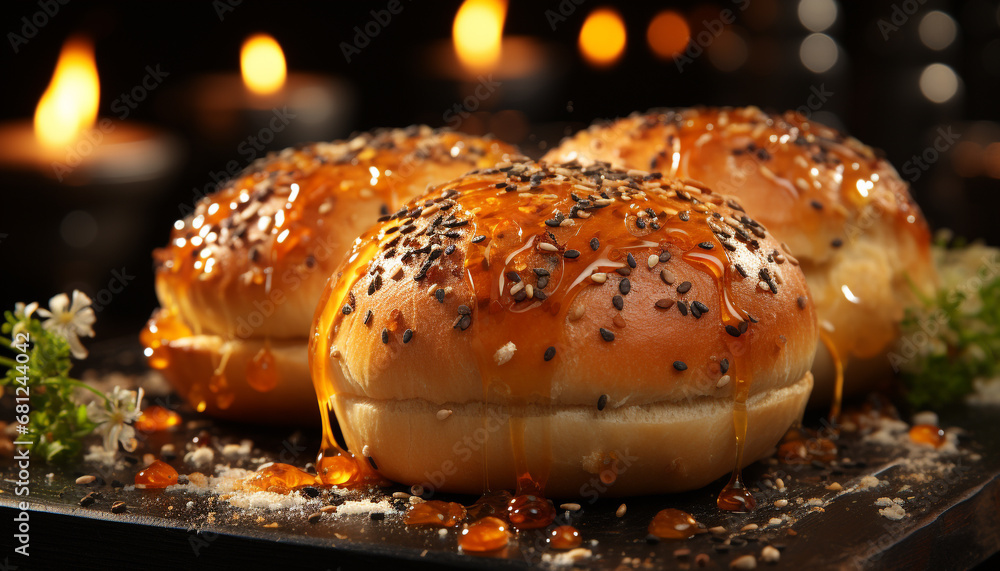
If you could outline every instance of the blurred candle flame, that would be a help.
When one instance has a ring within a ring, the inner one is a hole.
[[[579,47],[584,57],[593,67],[607,67],[615,63],[623,55],[626,44],[626,31],[624,23],[619,13],[611,8],[601,8],[592,12],[585,21],[581,30],[579,38]]]
[[[466,0],[459,9],[453,22],[453,40],[456,52],[464,67],[475,73],[488,72],[496,67],[501,57],[503,29],[506,15],[507,5],[504,0]]]
[[[244,43],[241,50],[241,68],[243,80],[248,89],[258,95],[270,95],[280,90],[285,83],[287,72],[285,58],[281,47],[273,37],[265,34],[257,34],[248,38]]]
[[[100,88],[93,47],[90,41],[83,38],[71,38],[63,46],[51,81],[39,101],[34,118],[34,129],[36,137],[44,147],[55,148],[74,142],[82,131],[93,126],[97,120]]]

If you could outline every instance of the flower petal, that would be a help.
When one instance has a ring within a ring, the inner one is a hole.
[[[92,301],[86,294],[78,290],[74,290],[72,294],[72,303],[69,312],[74,314],[91,305]]]
[[[58,332],[61,333],[69,344],[72,353],[75,358],[79,360],[85,359],[88,355],[88,352],[74,332]]]
[[[49,302],[49,307],[54,314],[60,314],[65,313],[70,302],[69,296],[64,293],[52,297]]]

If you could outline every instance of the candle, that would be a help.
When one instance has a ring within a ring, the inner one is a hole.
[[[171,138],[150,127],[98,117],[100,89],[92,45],[83,38],[71,38],[62,48],[51,83],[39,100],[33,123],[25,120],[0,125],[0,167],[6,170],[39,173],[62,182],[72,183],[130,181],[151,179],[164,175],[176,162],[176,147]]]
[[[274,149],[308,141],[329,140],[347,133],[353,110],[353,94],[349,84],[332,76],[302,72],[288,72],[285,57],[279,44],[270,36],[259,34],[250,37],[243,44],[240,61],[241,73],[214,73],[197,78],[185,93],[177,95],[187,107],[199,136],[224,147],[226,154],[243,153],[235,148],[252,136],[255,144]]]

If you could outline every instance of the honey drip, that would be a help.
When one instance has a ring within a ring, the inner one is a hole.
[[[508,518],[514,528],[519,529],[532,529],[548,527],[554,520],[557,513],[551,501],[537,494],[518,494],[511,499],[508,506]]]
[[[649,534],[664,539],[684,540],[692,538],[703,531],[693,516],[686,512],[672,508],[660,510],[653,518],[648,527]]]
[[[134,482],[137,488],[148,489],[161,489],[178,483],[179,474],[173,467],[160,460],[156,460],[148,466],[136,474]]]
[[[274,390],[277,386],[279,382],[279,376],[276,368],[275,359],[270,349],[269,343],[265,343],[265,346],[258,351],[247,366],[246,375],[247,383],[255,390],[259,392],[268,392]]]
[[[418,526],[447,527],[454,527],[460,524],[466,517],[466,508],[458,503],[433,500],[412,505],[407,511],[404,521],[406,525]]]
[[[575,527],[568,525],[563,525],[557,527],[550,532],[549,537],[549,544],[552,548],[562,550],[573,549],[581,545],[582,539],[579,532]]]
[[[828,333],[820,328],[820,339],[830,354],[835,368],[835,378],[834,391],[829,416],[830,423],[835,427],[839,425],[842,403],[842,399],[844,384],[844,371],[843,362],[836,344]]]
[[[495,517],[488,516],[473,523],[463,530],[458,540],[458,544],[463,552],[480,553],[488,553],[497,551],[507,546],[512,536],[507,529],[507,523]]]
[[[736,380],[733,420],[737,447],[736,464],[728,482],[720,493],[717,500],[717,506],[724,511],[741,512],[752,511],[756,506],[756,501],[742,479],[741,469],[743,464],[743,455],[747,431],[747,411],[746,404],[749,388],[749,382],[744,377]]]
[[[297,488],[317,484],[317,477],[291,465],[282,463],[274,463],[261,469],[244,479],[242,483],[243,489],[253,491],[268,491],[286,494]]]
[[[208,387],[210,392],[215,395],[215,402],[217,407],[222,410],[226,410],[231,406],[235,399],[235,393],[230,387],[224,372],[216,372],[209,380]]]
[[[927,424],[920,424],[912,427],[909,431],[909,438],[915,443],[927,445],[937,448],[941,447],[946,441],[946,436],[944,430],[936,426]]]

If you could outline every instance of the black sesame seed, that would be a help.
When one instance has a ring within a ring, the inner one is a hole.
[[[344,315],[349,315],[353,310],[351,306],[349,305],[344,305],[342,309],[343,316]]]
[[[612,302],[615,308],[620,311],[623,309],[624,303],[623,299],[620,295],[616,295],[612,298]]]
[[[368,325],[373,315],[373,314],[372,310],[368,310],[364,318],[363,323],[364,325]]]
[[[629,253],[627,255],[627,262],[630,268],[636,269],[637,265],[637,264],[633,254]]]
[[[517,283],[521,281],[521,279],[519,275],[515,272],[514,271],[510,271],[505,274],[505,277],[512,282]]]
[[[599,328],[600,334],[604,341],[609,342],[614,341],[615,337],[614,333],[608,330],[603,328]]]
[[[469,315],[471,314],[471,310],[468,306],[463,304],[464,305],[460,305],[457,309],[458,314],[463,315]]]
[[[682,361],[675,361],[673,362],[673,366],[676,370],[680,371],[684,371],[687,370],[688,366]]]
[[[453,328],[459,329],[464,331],[470,326],[471,322],[471,315],[460,315],[456,320]]]
[[[735,268],[740,275],[744,278],[748,277],[748,273],[746,271],[741,265],[737,263],[738,264],[734,264]]]
[[[507,183],[505,182],[499,182],[494,185],[496,189],[497,188],[503,188],[507,186]]]
[[[822,203],[817,200],[812,200],[811,199],[810,204],[814,209],[818,210],[822,210],[824,207]]]
[[[572,249],[564,251],[564,255],[565,257],[570,259],[574,259],[579,257],[580,253],[579,251]]]
[[[403,334],[402,340],[404,344],[409,342],[412,339],[413,335],[413,330],[411,329],[406,329]]]
[[[700,314],[704,314],[709,312],[709,308],[703,303],[699,301],[693,301],[692,304],[692,309],[696,308],[700,313]]]
[[[441,303],[443,303],[445,298],[445,290],[442,288],[438,288],[435,292],[435,296],[437,300]]]
[[[312,486],[306,486],[300,489],[300,491],[302,494],[308,497],[314,498],[319,496],[320,492],[318,489]]]
[[[543,357],[545,361],[549,361],[554,358],[555,354],[556,354],[556,350],[554,346],[549,346],[545,351]]]
[[[543,292],[537,289],[534,293],[534,298],[537,300],[542,301],[546,299],[547,299],[547,295]],[[547,282],[546,280],[546,284],[547,286]],[[541,285],[538,287],[542,287]]]
[[[385,514],[381,512],[374,512],[370,513],[370,520],[375,521],[383,521],[385,518]]]
[[[623,276],[627,276],[631,275],[631,270],[628,266],[624,266],[616,269],[616,273]]]
[[[685,294],[691,289],[692,285],[689,281],[684,281],[675,289],[680,294]]]
[[[728,360],[729,359],[723,358],[720,363],[720,369],[722,374],[724,375],[728,372],[730,365],[730,364]]]
[[[660,253],[659,258],[659,262],[663,263],[669,261],[671,257],[671,255],[668,251],[664,250]]]
[[[726,325],[725,328],[726,332],[730,335],[734,337],[739,337],[741,334],[740,330],[736,327],[732,325]]]
[[[714,248],[714,244],[706,241],[698,244],[699,247],[706,250],[710,250]]]
[[[746,333],[747,329],[748,331],[749,323],[746,321],[741,321],[738,327],[738,329],[741,334]]]
[[[843,240],[839,238],[834,238],[836,239],[832,240],[831,245],[834,248],[840,248],[843,244]]]
[[[606,406],[609,398],[607,394],[601,394],[598,400],[597,407],[599,411],[603,411]]]
[[[473,243],[478,243],[483,241],[487,237],[484,235],[477,235],[470,241]]]
[[[622,295],[626,295],[630,292],[631,288],[631,284],[629,278],[623,278],[619,284],[619,290]]]
[[[549,277],[548,276],[544,276],[537,279],[537,288],[542,289],[543,289],[548,286],[549,281]]]
[[[532,271],[534,272],[536,276],[541,277],[549,276],[550,274],[551,273],[547,270],[542,268],[534,268]]]
[[[686,303],[682,301],[678,301],[677,304],[678,309],[682,315],[683,316],[687,316],[688,312],[688,307]]]
[[[654,306],[660,309],[668,309],[674,305],[674,301],[669,299],[664,298],[656,301]]]
[[[799,296],[797,299],[797,303],[800,308],[801,309],[805,309],[807,304],[807,299],[803,296]]]
[[[692,303],[691,307],[690,305],[690,310],[692,314],[696,319],[700,319],[700,318],[702,314],[700,310],[697,306]]]
[[[643,218],[637,218],[635,222],[636,227],[639,229],[645,229],[646,225],[646,223]]]
[[[389,340],[389,334],[388,330],[384,328],[381,333],[381,337],[383,344],[387,344]]]
[[[555,219],[548,219],[544,221],[545,225],[551,227],[559,227],[560,225],[560,221]]]
[[[686,211],[681,211],[678,216],[681,220],[685,222],[689,221],[690,212]]]
[[[454,244],[450,244],[449,247],[448,245],[444,251],[445,256],[446,255],[450,255],[455,251],[456,247]]]

